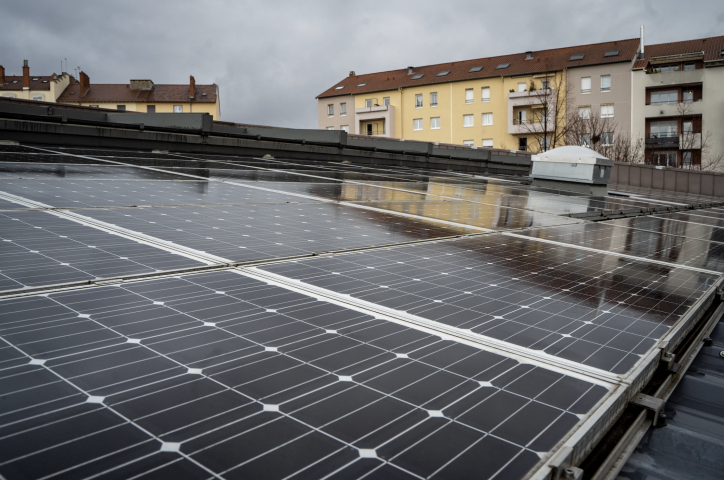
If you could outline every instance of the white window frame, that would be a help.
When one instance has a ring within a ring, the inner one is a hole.
[[[389,106],[390,104],[390,97],[383,97],[383,103],[385,106]]]
[[[613,103],[608,105],[601,105],[600,116],[602,118],[614,118],[614,107]]]
[[[430,122],[431,126],[430,127],[431,130],[440,129],[440,117],[431,117]]]
[[[589,106],[579,106],[578,109],[578,114],[579,118],[584,119],[590,119],[591,117],[591,107]]]
[[[545,79],[547,80],[541,80],[541,89],[550,89],[550,80]]]
[[[474,103],[474,89],[470,88],[465,90],[465,102],[466,104],[470,104]]]
[[[485,126],[492,126],[493,124],[493,115],[492,111],[487,113],[483,113],[482,116],[482,125]]]
[[[7,92],[2,94],[2,97],[9,98],[17,98],[17,96],[15,93]]]
[[[493,139],[483,139],[482,142],[482,146],[484,147],[493,148]]]
[[[421,118],[417,119],[413,119],[413,131],[422,131],[423,129],[423,119]]]
[[[349,133],[349,126],[347,125],[342,125],[341,127],[340,125],[340,130],[345,131],[347,133]]]
[[[431,92],[430,95],[430,107],[432,108],[436,108],[438,105],[438,99],[437,92]]]
[[[333,126],[330,126],[326,127],[326,130],[334,130],[334,127]]]
[[[35,101],[44,101],[45,99],[45,98],[44,94],[40,93],[36,93],[32,95],[32,100]]]
[[[610,92],[611,90],[611,76],[610,74],[608,75],[601,75],[600,79],[601,83],[600,90],[602,92]],[[607,86],[605,86],[605,83],[607,83]],[[604,81],[607,80],[607,82]]]
[[[482,87],[481,90],[481,101],[482,103],[486,103],[490,102],[490,87]]]
[[[474,146],[474,140],[464,140],[463,143],[463,145],[468,146]]]
[[[591,92],[591,78],[590,76],[588,77],[582,77],[581,80],[581,94],[590,94]]]
[[[466,114],[464,115],[463,116],[463,127],[465,128],[474,127],[474,115],[472,114]]]
[[[604,146],[612,146],[614,145],[615,137],[615,133],[613,132],[603,132],[601,135],[601,145]]]
[[[174,105],[173,108],[173,113],[183,113],[183,105]]]
[[[587,133],[588,134],[583,134],[579,136],[579,146],[590,148],[591,146],[591,135]]]
[[[346,102],[344,103],[340,103],[340,116],[346,116]]]
[[[685,134],[693,134],[693,121],[691,120],[683,120],[682,123],[682,133]]]
[[[334,104],[328,104],[327,107],[327,114],[328,118],[330,118],[334,117]]]
[[[421,94],[416,94],[415,97],[415,107],[416,109],[423,108],[423,95]]]
[[[366,99],[365,102],[365,108],[371,108],[372,106],[372,99]]]
[[[517,85],[517,92],[525,92],[527,89],[527,83],[525,82],[518,82]]]

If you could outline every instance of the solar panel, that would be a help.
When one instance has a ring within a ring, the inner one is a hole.
[[[585,57],[584,56],[583,54],[577,54],[570,57],[570,61],[574,61],[581,60]]]
[[[477,67],[472,67],[469,71],[469,73],[476,72],[478,72],[482,70],[484,68],[481,66],[475,66]]]
[[[44,153],[26,146],[2,145],[0,149],[0,389],[4,408],[0,417],[0,477],[13,478],[60,476],[130,478],[140,476],[251,478],[449,477],[518,478],[547,475],[564,439],[589,438],[631,397],[620,385],[640,385],[664,339],[686,330],[719,289],[724,266],[724,209],[710,208],[671,212],[672,204],[712,203],[721,199],[671,192],[639,192],[639,196],[594,197],[534,187],[516,181],[416,168],[228,155],[156,153],[108,148],[52,148]],[[586,220],[603,212],[642,215],[595,223]]]
[[[439,72],[436,76],[440,77],[443,76],[447,76],[450,72],[448,69],[447,71],[443,71]]]
[[[416,80],[421,78],[425,75],[423,74],[418,74],[411,77],[411,80]]]
[[[604,57],[609,57],[618,56],[619,54],[619,50],[606,51]]]
[[[504,64],[500,64],[495,68],[498,69],[505,69],[509,67],[510,65],[510,63],[502,63]]]

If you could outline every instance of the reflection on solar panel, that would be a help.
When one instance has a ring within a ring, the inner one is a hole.
[[[401,167],[201,154],[153,153],[129,150],[0,146],[0,476],[6,478],[87,477],[252,478],[543,478],[573,450],[577,465],[658,365],[661,346],[683,335],[716,295],[724,268],[724,208],[670,213],[671,205],[711,201],[673,193],[631,192],[632,197],[593,197],[533,187],[514,180]],[[645,215],[595,223],[588,220],[605,212]]]

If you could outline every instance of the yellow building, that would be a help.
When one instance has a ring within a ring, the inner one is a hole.
[[[319,129],[338,128],[343,121],[349,133],[434,142],[537,151],[546,140],[550,146],[565,128],[568,95],[570,88],[566,72],[572,68],[613,63],[630,63],[638,46],[638,39],[619,41],[448,63],[361,75],[351,74],[318,96]],[[354,112],[349,112],[349,107],[340,108],[342,103],[354,105]],[[342,110],[346,115],[344,121],[336,118]]]
[[[220,120],[220,108],[219,89],[216,84],[197,85],[192,75],[188,84],[178,85],[155,84],[150,80],[132,80],[127,84],[91,84],[88,76],[82,71],[79,75],[79,81],[65,72],[60,75],[42,76],[35,77],[30,75],[28,61],[24,60],[23,76],[6,76],[4,67],[0,66],[0,96],[23,99],[138,112],[161,113],[209,113],[216,120]]]

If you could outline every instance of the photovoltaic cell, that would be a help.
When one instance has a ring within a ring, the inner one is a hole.
[[[475,238],[370,251],[331,258],[309,260],[259,267],[264,270],[399,311],[403,315],[413,315],[445,326],[538,351],[618,374],[628,372],[678,320],[715,280],[716,276],[627,260],[620,257],[498,235],[486,235]]]
[[[388,321],[230,272],[220,272],[0,301],[0,391],[5,409],[0,414],[0,472],[5,478],[65,475],[84,477],[103,473],[118,478],[141,474],[208,478],[211,473],[228,478],[283,478],[288,476],[354,478],[370,473],[375,476],[402,478],[464,478],[474,471],[476,478],[519,478],[536,465],[608,392],[607,387]]]
[[[17,211],[0,213],[0,291],[101,278],[188,268],[205,265],[199,261],[169,252],[41,211]]]
[[[604,223],[636,229],[671,235],[676,235],[692,239],[696,239],[704,241],[724,243],[724,228],[718,228],[716,226],[677,220],[669,218],[665,215],[657,216],[650,215],[641,217],[625,218],[607,221]]]

